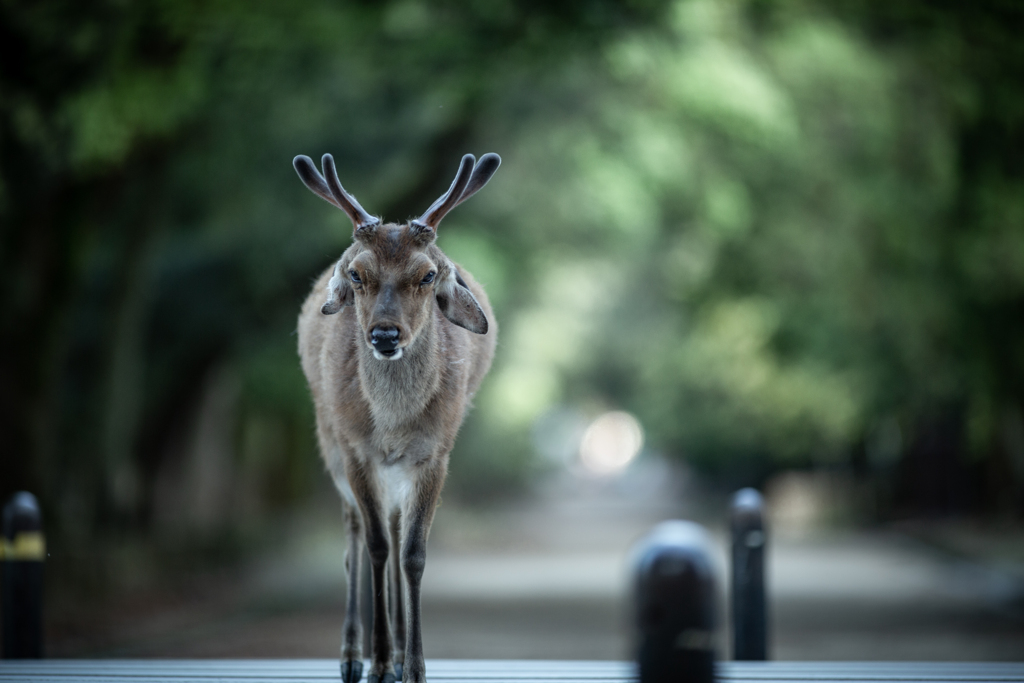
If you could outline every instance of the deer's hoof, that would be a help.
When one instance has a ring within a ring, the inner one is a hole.
[[[400,663],[395,664],[395,678],[399,683],[402,679],[403,673],[403,665]]]
[[[341,676],[343,683],[359,683],[362,676],[363,662],[360,660],[341,661]]]
[[[395,674],[391,673],[386,673],[382,675],[378,675],[372,674],[367,676],[367,683],[396,683],[396,678]]]

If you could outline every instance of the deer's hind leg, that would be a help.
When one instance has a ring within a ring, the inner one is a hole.
[[[359,607],[361,564],[363,556],[363,527],[359,508],[352,503],[345,501],[343,507],[347,536],[347,547],[345,559],[347,586],[347,595],[341,647],[341,675],[343,683],[357,683],[361,680],[363,666],[362,655],[362,625]]]
[[[345,559],[346,579],[346,603],[340,650],[340,668],[343,683],[359,683],[363,670],[362,650],[363,630],[360,609],[360,588],[364,550],[364,526],[363,517],[351,487],[344,473],[344,452],[325,427],[327,421],[321,419],[318,411],[317,433],[324,460],[342,500],[342,509],[347,539]]]

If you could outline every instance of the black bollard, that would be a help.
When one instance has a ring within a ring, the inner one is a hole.
[[[767,659],[767,625],[765,579],[765,556],[767,537],[764,522],[764,504],[762,496],[753,488],[744,488],[733,495],[730,516],[732,542],[731,596],[733,655],[734,660],[763,661]]]
[[[715,582],[708,537],[702,527],[692,522],[668,521],[657,525],[635,550],[635,593],[638,640],[636,649],[641,683],[711,683],[714,679]]]
[[[43,658],[42,584],[45,549],[41,513],[36,498],[29,492],[19,492],[8,502],[3,511],[2,614],[3,638],[3,658],[8,659]]]

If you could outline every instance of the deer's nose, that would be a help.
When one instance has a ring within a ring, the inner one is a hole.
[[[398,346],[399,336],[399,331],[397,327],[391,326],[376,326],[371,331],[371,342],[374,349],[383,354],[388,355],[396,350]]]

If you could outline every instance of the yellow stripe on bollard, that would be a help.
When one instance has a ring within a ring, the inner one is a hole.
[[[40,532],[22,532],[15,535],[14,541],[10,541],[5,538],[0,546],[0,560],[9,561],[43,561],[46,555],[44,535]]]

